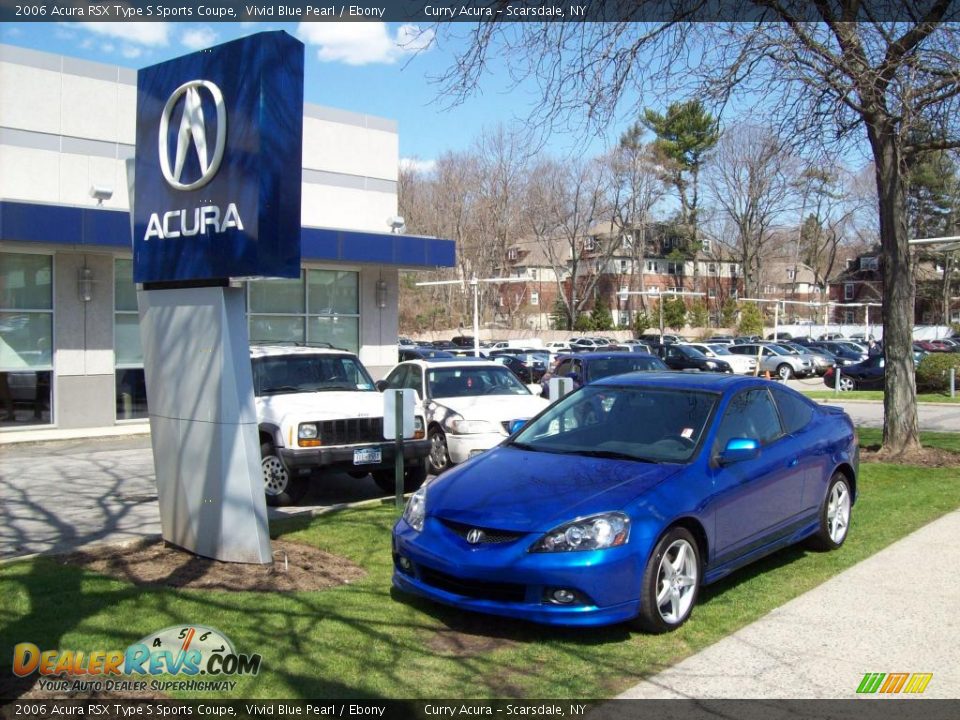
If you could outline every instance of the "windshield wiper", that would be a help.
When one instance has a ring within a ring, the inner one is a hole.
[[[588,457],[592,457],[629,460],[638,462],[658,464],[660,461],[611,450],[582,450],[580,451],[569,451],[569,454],[574,454]]]
[[[266,388],[262,390],[262,394],[269,394],[288,393],[292,392],[296,393],[301,391],[300,388],[292,386],[286,385],[278,386]]]
[[[546,452],[548,453],[557,451],[555,451],[535,446],[528,443],[516,442],[512,442],[508,444],[510,447],[514,447],[522,450],[526,450],[534,452]]]

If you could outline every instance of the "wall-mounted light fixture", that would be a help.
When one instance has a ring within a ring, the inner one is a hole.
[[[90,196],[97,201],[98,206],[102,206],[104,201],[112,199],[113,191],[112,187],[92,185],[89,191]]]
[[[376,283],[376,302],[378,308],[383,309],[387,307],[387,299],[388,289],[387,282],[382,279],[378,279]]]
[[[401,216],[395,216],[387,219],[387,224],[391,229],[391,233],[400,234],[405,230],[405,219]]]
[[[93,288],[94,284],[93,273],[91,269],[84,265],[84,266],[78,269],[78,282],[77,287],[79,299],[83,302],[90,302],[93,298]]]

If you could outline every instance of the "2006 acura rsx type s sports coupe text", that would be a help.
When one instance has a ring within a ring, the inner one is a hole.
[[[679,627],[690,616],[699,588],[773,551],[804,539],[822,551],[835,549],[845,541],[856,496],[859,459],[854,425],[842,410],[816,404],[784,386],[759,379],[701,373],[640,373],[607,378],[585,387],[555,403],[500,445],[422,487],[411,497],[393,532],[394,584],[402,590],[465,609],[555,624],[598,625],[634,619],[647,632],[665,632]]]

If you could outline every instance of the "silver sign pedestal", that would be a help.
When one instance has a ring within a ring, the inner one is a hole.
[[[138,296],[146,385],[163,539],[199,555],[223,561],[266,564],[272,561],[260,460],[260,447],[252,383],[251,364],[242,288],[205,287],[139,291]]]

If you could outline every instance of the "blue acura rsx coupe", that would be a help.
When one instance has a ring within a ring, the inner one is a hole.
[[[859,457],[853,424],[841,409],[816,404],[784,386],[760,379],[702,373],[636,373],[608,378],[586,386],[553,404],[498,446],[421,487],[409,501],[393,532],[394,584],[398,589],[463,609],[561,625],[600,625],[635,619],[640,628],[652,633],[674,630],[688,619],[700,588],[765,555],[803,539],[820,551],[838,548],[846,538],[857,490]]]

